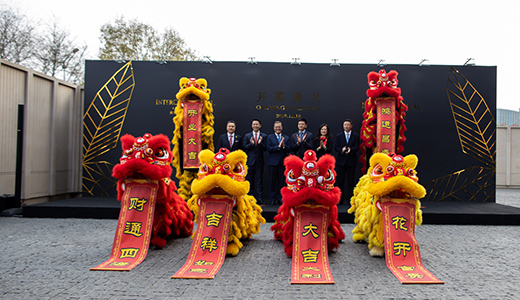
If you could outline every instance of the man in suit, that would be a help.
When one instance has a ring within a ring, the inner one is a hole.
[[[252,126],[253,131],[245,134],[243,141],[243,149],[247,155],[247,161],[248,171],[246,178],[251,184],[249,194],[254,196],[259,204],[264,204],[263,199],[263,184],[262,184],[264,164],[264,152],[266,149],[267,134],[260,132],[261,122],[259,119],[253,119]]]
[[[298,156],[303,159],[304,154],[306,150],[313,149],[313,144],[314,142],[312,133],[306,130],[307,126],[307,120],[304,118],[300,118],[298,121],[298,131],[291,135],[289,142],[289,146],[293,154]]]
[[[267,136],[267,142],[266,144],[269,155],[267,164],[269,168],[270,184],[270,197],[271,205],[281,204],[281,196],[280,191],[285,182],[284,175],[285,168],[283,163],[285,158],[289,153],[289,149],[286,144],[289,139],[287,135],[283,135],[282,132],[283,127],[281,121],[274,121],[274,133]]]
[[[336,162],[336,171],[337,175],[336,180],[336,184],[342,191],[342,197],[339,204],[348,203],[353,195],[353,192],[355,181],[356,166],[358,161],[357,152],[360,146],[360,138],[358,134],[352,130],[352,124],[351,120],[347,119],[343,122],[343,131],[336,135],[335,141],[334,143],[335,149],[338,154]],[[345,176],[347,180],[347,184],[345,188]]]
[[[238,150],[242,148],[242,139],[240,135],[235,134],[236,126],[236,124],[234,120],[229,120],[226,125],[226,129],[227,133],[220,135],[215,150],[215,152],[219,151],[222,148],[226,148],[230,151],[233,151]]]

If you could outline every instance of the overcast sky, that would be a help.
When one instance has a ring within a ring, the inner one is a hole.
[[[61,26],[68,29],[78,43],[88,45],[90,59],[96,59],[99,51],[100,27],[122,15],[127,19],[137,19],[152,26],[161,33],[166,26],[177,30],[189,47],[195,50],[199,56],[210,56],[213,61],[246,61],[250,57],[256,57],[256,61],[289,62],[294,58],[299,58],[302,63],[330,63],[332,59],[338,59],[338,63],[376,63],[383,58],[387,64],[417,64],[423,59],[428,59],[431,65],[463,65],[468,58],[473,58],[476,65],[497,66],[497,108],[519,110],[520,104],[516,91],[520,77],[516,75],[520,59],[520,1],[506,0],[483,1],[477,0],[395,1],[346,1],[209,1],[205,0],[191,1],[96,0],[82,1],[48,0],[0,0],[0,2],[18,9],[30,19],[46,21],[56,18]]]

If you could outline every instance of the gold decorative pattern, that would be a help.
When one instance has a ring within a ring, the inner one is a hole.
[[[458,135],[462,151],[486,166],[473,166],[433,180],[424,185],[428,192],[424,201],[441,201],[455,199],[461,201],[480,201],[484,202],[495,199],[494,189],[496,168],[495,162],[496,148],[496,121],[484,98],[470,82],[455,68],[451,66],[446,89]]]
[[[108,191],[112,189],[116,182],[111,176],[111,167],[114,165],[105,161],[94,161],[100,156],[115,148],[120,137],[122,128],[135,85],[131,60],[113,74],[113,75],[99,90],[86,111],[83,120],[84,124],[83,163],[84,174],[83,175],[83,190],[89,194],[94,195],[93,190],[97,188],[102,190],[103,195],[109,195]],[[108,186],[101,185],[101,182],[109,180]]]

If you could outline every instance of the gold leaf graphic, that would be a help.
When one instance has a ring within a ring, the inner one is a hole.
[[[495,146],[496,122],[493,114],[490,110],[485,100],[473,85],[456,69],[451,67],[447,85],[447,93],[460,142],[463,152],[467,154],[490,167],[495,167],[495,158],[496,150]]]
[[[440,178],[436,179],[424,184],[425,187],[428,192],[426,197],[420,200],[423,201],[442,201],[455,199],[459,201],[475,201],[482,194],[484,198],[482,202],[495,198],[494,189],[488,187],[494,187],[495,183],[495,168],[479,167],[474,166],[467,169],[461,170]]]
[[[84,154],[83,157],[83,187],[85,191],[93,195],[94,188],[102,188],[103,194],[107,194],[108,188],[104,188],[102,182],[108,180],[111,188],[116,183],[111,177],[111,168],[108,168],[109,163],[102,161],[95,161],[98,157],[115,148],[120,137],[122,128],[135,85],[131,60],[113,74],[111,78],[100,88],[93,100],[85,112],[83,120],[84,124],[83,145]]]
[[[104,161],[97,162],[85,163],[83,165],[84,168],[83,173],[83,191],[88,193],[92,195],[96,194],[96,196],[113,196],[109,193],[113,190],[117,183],[117,181],[110,176],[114,164]]]

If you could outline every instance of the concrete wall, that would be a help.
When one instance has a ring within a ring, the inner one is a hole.
[[[23,105],[25,118],[24,122],[23,145],[22,183],[21,199],[26,200],[50,197],[81,192],[81,173],[82,169],[81,160],[83,96],[83,88],[34,71],[0,59],[0,129],[2,141],[0,145],[0,194],[15,194],[16,156],[18,112],[18,105]]]
[[[497,139],[496,170],[496,183],[497,187],[511,187],[520,188],[520,127],[514,126],[497,126]]]

